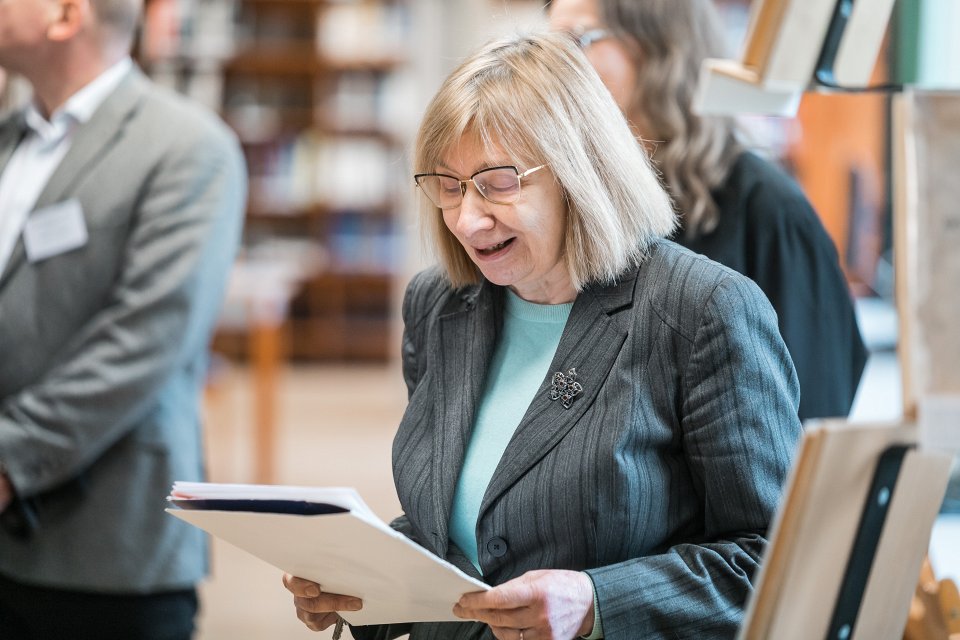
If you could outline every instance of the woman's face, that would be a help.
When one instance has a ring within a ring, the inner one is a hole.
[[[584,53],[623,112],[629,116],[636,87],[637,69],[634,58],[624,43],[612,36],[594,40],[584,49]],[[605,29],[601,16],[598,0],[552,0],[549,11],[549,21],[552,29],[579,35],[595,29]]]
[[[443,221],[487,280],[497,285],[508,286],[524,300],[542,304],[555,304],[572,301],[576,296],[564,258],[564,239],[566,230],[567,210],[564,196],[548,166],[522,178],[520,199],[512,204],[496,204],[485,199],[471,182],[468,186],[460,207],[443,210]],[[481,169],[515,164],[498,145],[488,151],[475,134],[467,133],[451,147],[435,171],[466,179]],[[533,167],[518,166],[521,173]]]

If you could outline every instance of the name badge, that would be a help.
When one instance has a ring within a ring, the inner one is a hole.
[[[87,243],[88,235],[81,205],[78,199],[71,199],[34,211],[27,219],[23,232],[24,243],[29,262],[34,263],[82,247]]]

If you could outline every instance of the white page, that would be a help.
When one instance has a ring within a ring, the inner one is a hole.
[[[488,585],[474,579],[389,527],[374,516],[362,513],[346,513],[310,516],[234,511],[212,511],[168,508],[169,513],[221,539],[246,551],[283,571],[318,582],[327,591],[360,597],[365,604],[361,611],[341,613],[348,622],[358,625],[424,621],[457,621],[451,609],[464,593],[490,589]],[[211,487],[204,497],[234,499],[237,495],[226,490]],[[277,500],[279,495],[306,495],[286,487],[292,491],[271,492],[266,489],[252,492]],[[239,495],[239,499],[250,499],[250,492]]]

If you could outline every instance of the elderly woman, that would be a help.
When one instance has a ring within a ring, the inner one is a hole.
[[[423,224],[441,264],[414,277],[404,299],[403,365],[410,401],[394,441],[394,479],[405,514],[394,525],[423,546],[495,586],[491,591],[464,595],[453,610],[464,622],[352,628],[356,638],[470,639],[731,637],[737,629],[798,434],[796,378],[771,308],[759,288],[740,275],[663,239],[675,226],[671,205],[621,113],[582,53],[565,35],[523,35],[488,45],[451,73],[426,111],[416,145],[416,183],[424,197]],[[312,629],[323,629],[337,619],[335,611],[360,607],[357,598],[319,593],[315,583],[285,575],[301,619]]]
[[[780,331],[796,366],[801,390],[799,413],[801,419],[848,415],[867,359],[850,296],[832,240],[798,186],[779,169],[740,146],[734,121],[724,118],[701,117],[692,112],[692,101],[701,63],[706,57],[724,57],[725,46],[712,0],[553,0],[549,8],[551,26],[574,34],[640,137],[646,140],[655,162],[664,177],[684,225],[676,241],[753,279],[765,293],[778,313]]]

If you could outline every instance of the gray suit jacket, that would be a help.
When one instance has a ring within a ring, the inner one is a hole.
[[[199,408],[209,338],[238,241],[245,198],[245,173],[237,142],[220,121],[175,95],[152,86],[139,71],[132,71],[78,132],[70,149],[39,197],[35,210],[75,197],[81,204],[90,240],[81,248],[31,264],[20,239],[0,281],[0,461],[21,499],[3,514],[0,530],[0,574],[22,582],[70,589],[141,593],[190,586],[207,572],[204,534],[164,513],[165,499],[173,479],[200,479],[203,471]],[[23,134],[20,113],[0,125],[0,172]],[[17,522],[24,515],[37,518],[31,523]]]
[[[549,375],[543,382],[500,461],[484,497],[477,526],[478,552],[485,582],[499,584],[533,569],[556,568],[587,571],[594,581],[606,638],[697,638],[734,636],[800,431],[797,380],[770,305],[755,284],[736,273],[667,241],[656,242],[644,264],[612,286],[592,286],[578,295],[549,372],[576,369],[584,390],[568,410],[549,398]],[[393,445],[394,477],[405,515],[395,525],[436,554],[470,571],[471,567],[448,539],[448,524],[456,482],[502,318],[503,290],[490,284],[453,291],[434,270],[418,275],[408,288],[404,305],[404,371],[411,398]],[[389,638],[410,630],[412,638],[493,638],[483,625],[467,623],[399,625],[354,630],[359,638]]]

